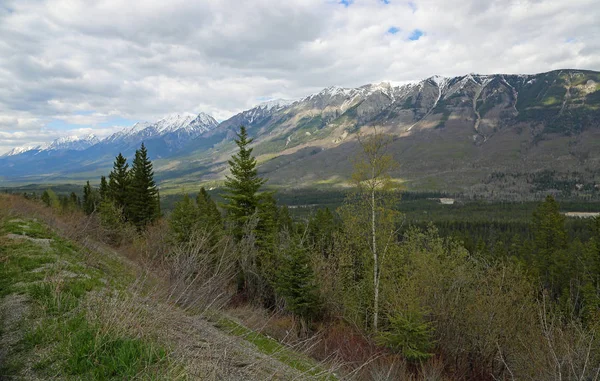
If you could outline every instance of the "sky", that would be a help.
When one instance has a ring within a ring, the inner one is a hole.
[[[164,0],[125,1],[107,0],[0,0],[0,154],[16,146],[41,144],[60,136],[94,134],[102,137],[138,121],[154,121],[169,114],[206,112],[221,121],[264,100],[279,98],[293,99],[305,96],[332,85],[351,87],[384,81],[399,82],[415,81],[435,75],[536,73],[565,68],[600,70],[600,0],[416,0],[410,1],[388,0],[204,0],[200,1]]]

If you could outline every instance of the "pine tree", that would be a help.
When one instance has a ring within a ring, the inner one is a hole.
[[[310,263],[310,259],[305,249],[296,242],[292,242],[289,247],[283,255],[282,262],[276,283],[276,290],[279,295],[284,298],[287,310],[307,322],[314,318],[318,312],[320,306],[320,302],[318,292],[318,286],[315,280],[315,275]]]
[[[42,202],[48,207],[50,206],[50,195],[48,191],[49,190],[45,190],[42,195],[41,198]]]
[[[101,178],[99,190],[99,194],[100,198],[102,201],[106,200],[109,194],[109,187],[105,176],[101,176]]]
[[[198,210],[201,223],[205,225],[210,229],[215,229],[220,227],[222,222],[221,219],[221,215],[218,209],[216,203],[212,199],[204,187],[201,187],[200,191],[197,196],[196,201]]]
[[[147,151],[143,142],[140,149],[136,150],[135,157],[132,167],[130,180],[128,204],[128,212],[131,220],[140,231],[148,224],[159,218],[158,197],[158,192],[153,177],[153,166],[147,155]]]
[[[249,138],[245,127],[241,126],[235,142],[239,148],[239,152],[231,157],[233,158],[228,161],[230,168],[231,176],[226,176],[225,186],[227,193],[223,196],[228,202],[224,206],[227,212],[227,218],[231,224],[234,236],[238,239],[242,238],[244,225],[255,212],[259,204],[258,192],[266,180],[259,177],[257,173],[256,160],[252,155],[253,149],[248,147],[253,140]]]
[[[129,217],[129,211],[127,207],[128,195],[129,188],[131,181],[129,166],[125,157],[120,152],[115,160],[112,171],[109,175],[108,192],[108,197],[114,202],[116,207],[122,209],[125,217]]]
[[[98,192],[94,189],[93,189],[90,184],[88,180],[86,184],[83,188],[83,203],[82,207],[85,214],[89,215],[97,211],[100,202]]]
[[[75,192],[71,192],[70,196],[69,197],[69,201],[72,207],[81,207],[81,202],[79,198],[76,194]]]
[[[191,239],[199,221],[199,212],[190,198],[186,193],[181,201],[177,202],[169,219],[169,226],[174,238],[175,242],[180,243],[189,242]]]
[[[565,217],[561,214],[559,205],[552,196],[547,196],[544,202],[534,211],[532,229],[534,240],[534,263],[546,288],[551,289],[555,296],[559,296],[563,288],[568,285],[562,283],[569,280],[564,275],[569,269],[569,265],[566,250],[568,245],[567,232],[565,226]]]

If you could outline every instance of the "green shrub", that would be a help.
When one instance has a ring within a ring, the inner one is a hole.
[[[433,334],[434,330],[432,326],[429,322],[424,321],[422,314],[415,312],[400,312],[389,316],[389,329],[385,332],[380,333],[378,340],[379,343],[401,354],[409,361],[421,361],[426,360],[433,355],[430,351],[434,348]]]

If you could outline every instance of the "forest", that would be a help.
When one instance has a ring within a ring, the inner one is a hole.
[[[550,194],[543,201],[518,204],[472,203],[465,207],[440,206],[429,199],[445,195],[404,193],[389,175],[397,166],[388,150],[390,137],[376,133],[360,137],[362,153],[354,159],[353,190],[330,195],[332,202],[323,202],[323,193],[313,196],[329,206],[297,210],[290,208],[295,196],[269,190],[259,173],[246,129],[241,127],[235,141],[239,149],[228,163],[230,171],[219,197],[201,187],[196,194],[180,196],[169,212],[163,212],[148,150],[142,144],[130,166],[122,155],[116,157],[112,171],[94,188],[88,181],[80,194],[60,195],[48,188],[40,197],[25,195],[59,214],[79,214],[97,229],[98,237],[111,246],[130,248],[158,269],[166,269],[173,285],[185,291],[176,303],[190,306],[202,302],[202,308],[227,308],[247,306],[269,317],[260,329],[288,346],[310,341],[306,352],[317,360],[336,365],[339,378],[367,379],[538,380],[559,379],[598,380],[600,376],[600,218],[572,219],[565,217],[557,200]],[[570,210],[585,210],[590,205],[570,203]],[[472,218],[478,209],[486,209],[485,218]],[[312,205],[310,194],[301,201]]]

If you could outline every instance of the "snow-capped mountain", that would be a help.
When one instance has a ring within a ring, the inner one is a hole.
[[[235,115],[219,124],[209,115],[173,114],[152,123],[143,122],[124,129],[83,151],[45,150],[46,154],[37,154],[35,146],[12,150],[13,155],[0,158],[0,175],[3,179],[42,179],[46,176],[71,176],[100,170],[107,172],[118,152],[131,159],[143,140],[152,159],[162,159],[155,169],[162,179],[185,177],[186,181],[222,178],[225,158],[236,151],[231,143],[241,125],[246,126],[253,141],[254,154],[261,157],[261,170],[272,184],[303,186],[335,178],[343,181],[352,170],[349,158],[357,154],[356,134],[371,126],[393,135],[393,155],[401,155],[402,167],[398,178],[414,179],[414,184],[431,184],[441,178],[441,186],[456,186],[464,176],[484,190],[488,173],[523,173],[548,169],[555,171],[570,171],[574,168],[592,168],[580,178],[589,180],[591,188],[598,189],[600,157],[594,143],[600,140],[600,72],[578,70],[559,70],[535,75],[482,75],[470,74],[454,77],[433,76],[416,82],[380,82],[353,88],[332,86],[298,100],[269,100]]]
[[[7,152],[2,155],[0,155],[0,157],[6,157],[18,155],[27,152],[31,151],[35,149],[39,148],[39,146],[25,146],[23,147],[16,147]]]
[[[33,146],[29,146],[17,147],[2,155],[0,157],[7,157],[20,155],[26,153],[38,153],[46,151],[64,151],[68,150],[81,151],[86,149],[100,142],[100,141],[93,133],[82,137],[75,135],[58,138],[49,143]]]
[[[46,146],[40,146],[38,149],[41,151],[48,151],[71,150],[80,151],[88,148],[96,144],[100,141],[94,134],[90,134],[86,136],[80,137],[75,135],[71,136],[63,137],[56,139]]]
[[[217,121],[208,114],[202,112],[197,115],[191,114],[173,114],[163,118],[154,123],[144,122],[139,122],[130,127],[117,132],[106,138],[101,143],[106,145],[111,144],[120,146],[125,145],[138,144],[145,140],[157,138],[177,132],[181,135],[185,135],[187,139],[191,139],[214,128],[218,125]]]

